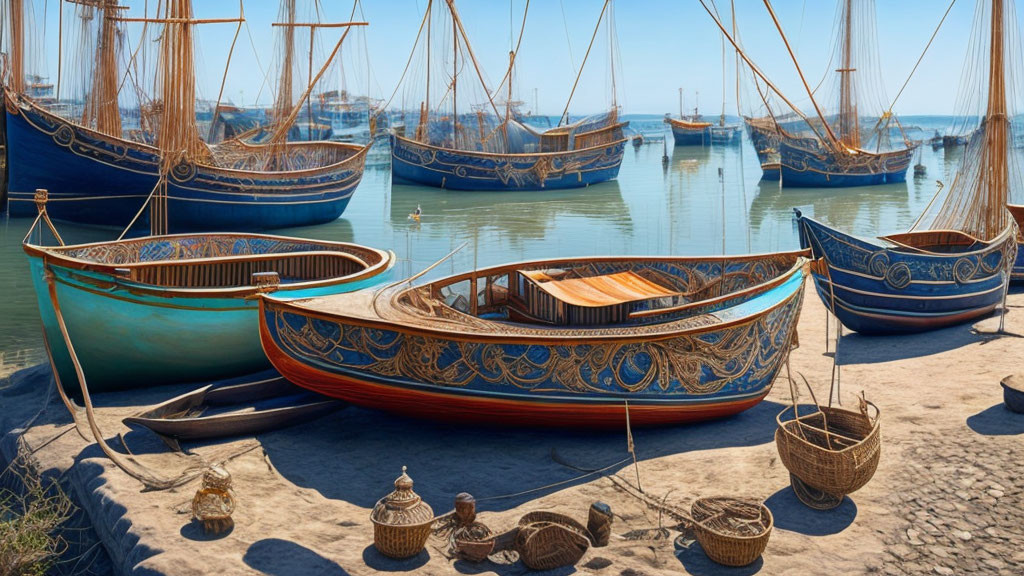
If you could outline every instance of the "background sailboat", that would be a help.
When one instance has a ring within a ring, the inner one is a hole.
[[[35,188],[50,190],[50,212],[54,218],[124,227],[151,201],[157,203],[155,214],[176,231],[205,230],[253,230],[322,223],[336,219],[344,210],[363,174],[366,146],[328,142],[287,143],[285,123],[279,123],[280,131],[268,144],[252,145],[237,140],[211,147],[201,139],[196,122],[196,95],[193,23],[240,22],[236,19],[194,20],[190,1],[165,3],[165,19],[123,17],[115,0],[73,3],[76,18],[83,24],[92,22],[98,30],[92,58],[80,57],[93,63],[86,113],[71,121],[10,90],[6,92],[8,135],[11,146],[11,215],[24,217],[35,213],[32,201]],[[108,40],[123,33],[116,31],[122,22],[142,22],[158,42],[142,41],[159,47],[159,57],[133,61],[133,88],[140,97],[143,143],[124,137],[118,110],[120,72],[116,69],[118,43]],[[139,61],[157,62],[150,91],[136,69]],[[177,17],[190,24],[184,30],[160,25]],[[344,32],[321,71],[326,70],[344,40]],[[293,123],[298,114],[294,110],[287,120]]]
[[[429,0],[419,35],[412,56],[420,55],[423,66],[413,71],[424,74],[425,95],[419,97],[419,115],[414,129],[406,128],[405,135],[392,134],[392,175],[397,179],[444,188],[464,190],[532,190],[582,187],[615,178],[620,166],[626,141],[614,96],[614,65],[612,69],[612,103],[608,113],[569,122],[569,108],[579,80],[577,76],[557,126],[542,132],[522,120],[516,109],[513,93],[516,54],[522,41],[529,5],[527,1],[522,28],[515,50],[510,51],[508,68],[497,89],[492,91],[487,84],[453,0]],[[591,47],[601,27],[612,27],[611,0],[605,0],[591,40]],[[583,73],[586,59],[581,63],[579,74]]]
[[[669,125],[676,146],[684,146],[705,145],[709,144],[712,124],[703,120],[698,111],[698,107],[694,107],[693,114],[689,115],[684,114],[683,88],[679,87],[679,118],[675,119],[666,114],[665,123]]]
[[[833,61],[837,66],[831,82],[823,82],[819,90],[812,90],[804,77],[769,1],[764,2],[783,39],[814,108],[814,113],[805,124],[782,125],[777,117],[775,123],[782,186],[839,187],[869,185],[903,181],[918,143],[907,137],[884,97],[878,63],[874,0],[841,0],[838,7]],[[832,110],[822,106],[822,102],[834,103]]]

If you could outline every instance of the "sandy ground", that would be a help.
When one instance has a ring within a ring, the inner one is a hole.
[[[793,494],[773,441],[776,414],[789,402],[789,389],[781,378],[767,400],[752,410],[727,420],[675,428],[634,431],[641,485],[648,497],[685,510],[696,497],[725,494],[765,499],[777,524],[763,558],[747,568],[725,569],[709,562],[699,546],[675,528],[677,521],[645,504],[621,484],[636,485],[636,471],[630,462],[586,478],[564,464],[586,469],[604,468],[627,457],[625,434],[551,431],[489,430],[407,420],[350,407],[324,419],[259,437],[255,448],[228,462],[238,502],[234,530],[224,538],[208,539],[189,518],[189,503],[199,481],[171,490],[145,492],[75,431],[61,403],[44,397],[49,372],[40,366],[17,373],[0,396],[3,430],[15,428],[43,409],[24,437],[42,469],[66,470],[98,531],[106,540],[112,564],[123,572],[171,574],[372,574],[391,572],[423,574],[520,574],[527,570],[519,563],[470,564],[445,557],[443,542],[433,541],[422,555],[402,563],[384,558],[373,548],[369,511],[406,464],[419,494],[439,513],[450,510],[456,493],[467,490],[479,499],[479,519],[495,530],[510,528],[525,512],[551,509],[585,521],[587,508],[595,499],[608,503],[616,515],[611,546],[590,550],[578,566],[553,573],[634,576],[644,574],[1022,574],[1024,562],[1024,417],[1003,409],[999,379],[1021,369],[1024,338],[988,336],[998,324],[994,317],[980,323],[917,336],[878,338],[844,335],[840,345],[843,392],[848,405],[861,390],[882,409],[883,456],[875,479],[832,511],[820,512],[803,507]],[[792,366],[814,383],[819,399],[826,397],[832,358],[826,352],[825,310],[808,286],[800,328],[800,348],[793,353]],[[120,418],[185,390],[173,387],[96,398],[104,434],[119,448]],[[124,441],[145,465],[170,473],[190,463],[147,433],[128,432]],[[210,461],[253,445],[252,438],[184,448]],[[1010,296],[1007,330],[1024,334],[1024,293]],[[520,496],[497,497],[547,486]]]

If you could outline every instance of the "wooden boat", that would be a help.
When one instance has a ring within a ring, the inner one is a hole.
[[[635,426],[680,423],[730,415],[754,406],[767,394],[794,341],[805,277],[803,251],[756,256],[689,258],[585,258],[525,262],[473,271],[411,288],[402,282],[379,291],[291,301],[262,296],[260,334],[266,354],[282,375],[302,387],[359,405],[417,417],[486,424],[570,427],[620,427],[629,419]]]
[[[857,239],[797,213],[802,246],[810,248],[816,261],[811,268],[817,291],[828,308],[849,328],[864,333],[916,332],[961,323],[991,313],[1005,297],[1017,249],[1018,229],[1006,206],[1012,177],[1009,164],[1011,130],[1005,89],[1003,0],[978,0],[992,3],[990,27],[976,24],[976,30],[989,32],[989,61],[980,64],[989,70],[987,90],[988,94],[984,119],[968,146],[954,182],[941,202],[933,201],[909,232],[882,237],[879,242]]]
[[[276,292],[285,298],[318,296],[367,287],[379,282],[394,263],[393,253],[351,244],[252,234],[204,234],[155,236],[138,239],[54,247],[28,242],[39,222],[49,222],[43,197],[40,217],[27,236],[23,247],[28,258],[51,362],[61,382],[72,390],[78,378],[57,321],[58,309],[64,318],[79,361],[93,390],[100,390],[199,381],[249,373],[268,368],[256,332],[257,293]]]
[[[670,127],[676,146],[693,146],[710,144],[711,123],[698,120],[689,119],[678,119],[666,117],[665,122]]]
[[[778,130],[772,117],[760,118],[745,117],[744,120],[762,170],[762,180],[778,180],[780,176],[780,171],[778,149]]]
[[[806,127],[798,131],[793,126],[781,130],[774,116],[777,142],[773,148],[778,151],[780,178],[783,186],[804,187],[843,187],[873,185],[905,181],[906,173],[919,142],[910,140],[892,110],[881,110],[869,129],[861,128],[862,119],[869,117],[866,104],[857,98],[881,89],[882,81],[878,75],[873,21],[875,17],[874,0],[840,0],[835,60],[839,65],[836,81],[838,88],[835,111],[827,114],[819,104],[818,96],[808,83],[770,3],[765,2],[770,15],[787,48],[815,112],[815,119],[808,118],[772,84],[742,52],[734,37],[730,40],[755,74],[767,83],[769,88],[805,121]],[[770,113],[771,107],[765,94],[759,87],[758,91]],[[893,125],[901,140],[893,143]],[[726,30],[716,16],[712,15],[724,34]]]
[[[103,34],[114,37],[119,21],[147,21],[174,32],[160,35],[161,51],[174,57],[159,59],[164,80],[155,146],[123,138],[118,105],[119,81],[114,51],[119,42],[97,42],[96,62],[105,63],[97,69],[89,99],[98,109],[91,124],[76,123],[48,111],[9,89],[6,93],[7,134],[10,145],[10,212],[12,216],[34,216],[33,195],[38,188],[50,191],[50,214],[52,218],[99,225],[126,226],[154,194],[159,194],[164,216],[171,222],[171,231],[257,230],[325,223],[340,217],[363,175],[367,147],[333,142],[286,143],[287,122],[280,125],[281,135],[274,142],[257,146],[237,140],[211,147],[200,139],[196,125],[193,39],[194,25],[190,0],[165,2],[165,18],[130,19],[119,16],[119,6],[112,0],[99,3],[82,3],[81,10],[98,10]]]
[[[271,369],[256,375],[213,383],[171,399],[124,420],[124,424],[130,427],[143,427],[169,439],[193,441],[256,434],[310,421],[343,408],[346,404],[308,392],[290,383]]]
[[[390,136],[392,173],[396,180],[455,190],[497,191],[577,188],[617,178],[627,140],[623,130],[629,123],[618,121],[618,108],[614,104],[609,112],[568,123],[568,110],[576,85],[557,126],[543,131],[531,127],[514,111],[515,103],[512,98],[512,75],[516,52],[510,52],[509,66],[497,90],[490,89],[484,82],[454,2],[429,0],[420,32],[426,39],[426,94],[420,106],[420,117],[413,134]],[[451,79],[435,110],[431,105],[431,59],[431,29],[429,22],[432,17],[450,20],[454,35],[434,40],[434,48],[451,46],[453,55],[444,54],[445,61],[453,63],[454,69],[442,71]],[[468,88],[461,88],[459,70],[474,71],[483,90],[482,102],[465,101]],[[595,33],[604,20],[609,0],[605,0]],[[494,95],[506,94],[503,113]],[[459,105],[475,110],[460,115]],[[436,4],[442,12],[439,16],[432,15]]]
[[[836,230],[797,212],[802,247],[811,248],[814,258],[820,259],[812,268],[816,289],[825,304],[848,329],[867,334],[923,331],[968,321],[991,313],[1002,301],[1009,272],[1007,257],[1012,253],[1015,234],[1009,227],[999,236],[990,241],[983,241],[961,231],[918,231],[883,237],[878,241],[863,240]]]
[[[1006,206],[1014,219],[1018,228],[1017,243],[1017,250],[1011,273],[1011,282],[1018,283],[1024,282],[1024,248],[1021,247],[1024,242],[1024,234],[1020,231],[1024,230],[1024,205],[1015,205],[1011,204]]]

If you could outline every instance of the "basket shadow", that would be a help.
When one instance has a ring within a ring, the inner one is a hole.
[[[410,558],[398,560],[387,557],[382,554],[371,544],[363,550],[362,558],[365,565],[374,570],[385,572],[410,572],[417,571],[421,568],[429,561],[430,557],[429,553],[425,550]]]
[[[1017,435],[1024,434],[1024,414],[1018,414],[1009,410],[1003,403],[999,403],[967,418],[966,423],[970,429],[979,434],[993,436]]]
[[[844,530],[851,525],[857,516],[858,510],[855,502],[848,496],[844,497],[840,505],[832,510],[815,510],[805,505],[800,501],[791,487],[787,486],[774,494],[765,501],[765,505],[771,510],[776,528],[791,531],[810,536],[824,536],[836,534]]]
[[[738,567],[725,566],[715,562],[708,557],[701,544],[695,540],[687,546],[679,544],[677,539],[675,554],[688,574],[695,576],[750,576],[759,572],[763,566],[763,558],[759,556],[754,562],[746,566]]]
[[[243,557],[245,564],[254,570],[272,576],[288,576],[296,574],[315,574],[329,576],[345,576],[349,574],[341,566],[311,550],[293,542],[275,538],[270,538],[253,542],[246,551]]]
[[[257,437],[274,467],[289,483],[316,490],[328,499],[345,501],[368,509],[393,489],[393,483],[404,465],[415,482],[415,491],[439,513],[451,508],[455,494],[467,491],[476,497],[479,511],[508,510],[541,496],[600,477],[586,472],[600,470],[610,474],[630,464],[625,431],[586,431],[539,429],[491,428],[410,419],[351,406],[319,420]],[[633,430],[637,459],[643,460],[692,451],[772,443],[776,426],[774,418],[783,406],[765,400],[749,410],[724,419],[673,427]]]

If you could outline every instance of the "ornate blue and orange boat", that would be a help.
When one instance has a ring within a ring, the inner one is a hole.
[[[861,149],[837,149],[824,144],[818,138],[794,138],[783,135],[778,142],[780,177],[784,186],[803,187],[841,187],[874,185],[903,182],[918,144],[909,144],[906,148],[884,152],[872,152]]]
[[[483,269],[416,286],[403,282],[375,291],[291,301],[261,296],[261,340],[271,362],[287,379],[303,387],[359,405],[416,417],[485,424],[602,428],[635,425],[675,424],[725,416],[751,408],[767,395],[795,340],[804,284],[804,251],[754,256],[690,258],[588,258],[533,261]]]
[[[542,190],[584,187],[617,178],[627,140],[624,130],[628,122],[619,122],[619,110],[613,99],[609,112],[570,122],[568,110],[579,81],[577,77],[557,126],[543,131],[534,128],[516,110],[517,103],[511,98],[516,51],[510,52],[509,66],[496,91],[490,89],[484,81],[453,0],[430,2],[427,6],[417,39],[424,38],[426,54],[426,93],[420,105],[419,119],[411,134],[400,135],[394,132],[390,136],[392,173],[395,180],[455,190],[486,191],[519,190]],[[442,95],[433,94],[435,108],[431,104],[431,65],[434,58],[449,63],[453,68],[433,71],[447,77]],[[455,31],[442,33],[444,39],[435,39],[432,57],[430,37],[431,29]],[[476,72],[476,77],[468,87],[460,79],[459,71]],[[611,11],[606,0],[593,35]],[[504,103],[494,101],[497,94],[505,95]],[[432,18],[441,20],[432,29],[429,24]],[[483,89],[474,100],[473,88]],[[420,44],[418,40],[413,49],[414,56]],[[585,58],[580,67],[580,75],[586,63]]]
[[[321,296],[372,286],[382,280],[395,262],[393,253],[352,244],[253,234],[194,234],[154,236],[136,239],[52,247],[30,240],[44,222],[60,240],[46,213],[45,193],[39,193],[40,215],[23,243],[37,297],[47,347],[55,373],[64,386],[77,390],[78,377],[61,328],[62,323],[91,389],[102,390],[210,380],[251,373],[268,368],[257,334],[257,294],[274,292],[285,298]]]
[[[991,19],[988,26],[976,21],[973,29],[984,38],[972,40],[971,46],[988,46],[988,50],[973,50],[967,55],[985,59],[978,63],[967,62],[964,69],[989,71],[972,75],[982,85],[962,87],[973,94],[985,94],[985,107],[980,126],[973,134],[952,184],[940,201],[939,191],[909,232],[882,237],[880,242],[860,240],[797,213],[802,247],[809,247],[815,260],[811,268],[817,291],[828,308],[849,328],[866,334],[922,331],[964,322],[989,314],[1004,302],[1018,250],[1019,229],[1006,204],[1011,187],[1021,188],[1021,175],[1010,168],[1012,149],[1012,129],[1007,104],[1006,65],[1014,60],[1004,57],[1004,37],[1015,35],[1005,29],[1004,0],[979,0],[978,16]]]
[[[201,140],[196,126],[193,39],[194,22],[236,22],[240,19],[194,21],[190,2],[167,2],[165,18],[123,18],[116,2],[81,3],[80,10],[99,12],[100,33],[95,59],[97,64],[83,117],[77,123],[57,115],[12,91],[6,93],[7,138],[10,145],[10,212],[12,216],[34,216],[33,195],[38,188],[49,190],[51,218],[118,227],[126,227],[160,189],[162,217],[171,222],[170,231],[257,230],[325,223],[340,217],[362,177],[368,146],[328,142],[286,143],[287,131],[298,112],[293,112],[285,123],[279,123],[279,139],[264,145],[253,145],[237,140],[211,147]],[[162,53],[158,74],[165,78],[155,111],[155,146],[124,138],[118,106],[118,90],[122,76],[118,75],[115,39],[119,22],[147,22],[162,25],[150,27],[173,31],[159,36]]]

